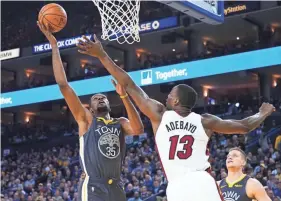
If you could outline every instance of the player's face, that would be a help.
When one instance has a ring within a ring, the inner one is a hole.
[[[227,156],[226,163],[227,168],[240,167],[241,167],[245,166],[246,162],[244,158],[243,159],[243,155],[240,152],[236,150],[232,150]]]
[[[91,108],[93,111],[94,112],[108,112],[110,111],[110,107],[109,102],[106,96],[102,94],[97,94],[93,96],[92,95],[91,102]]]
[[[175,104],[176,104],[177,100],[177,87],[174,87],[169,94],[167,99],[166,102],[166,107],[168,110],[172,110],[173,109]]]

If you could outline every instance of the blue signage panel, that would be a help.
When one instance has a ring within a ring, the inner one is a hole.
[[[231,55],[196,61],[183,63],[161,67],[131,72],[129,73],[133,80],[140,86],[157,84],[180,80],[190,79],[195,78],[238,71],[277,65],[281,65],[281,47],[276,47],[274,48],[264,49],[255,51]],[[1,108],[5,108],[15,106],[41,102],[62,99],[63,97],[57,85],[52,85],[48,86],[30,89],[6,93],[1,94]],[[102,77],[71,82],[70,84],[73,88],[78,96],[86,95],[103,92],[113,91],[114,89],[110,80],[112,76],[106,76]]]
[[[82,39],[82,36],[76,36],[78,37],[69,38],[61,40],[60,40],[57,42],[59,49],[63,49],[73,47],[75,47],[78,42],[78,39]],[[50,43],[45,43],[43,44],[35,45],[32,47],[33,51],[33,55],[34,54],[40,53],[47,52],[51,51],[51,47]],[[89,39],[92,39],[92,35],[88,34],[84,35]]]
[[[182,5],[186,10],[190,9],[195,12],[194,13],[192,16],[200,20],[201,21],[213,24],[222,23],[224,20],[224,1],[208,1],[204,0],[204,1],[193,0],[189,0],[187,1],[179,1],[178,3]]]
[[[156,20],[148,22],[141,23],[139,26],[140,30],[138,31],[142,34],[143,33],[154,32],[152,31],[162,30],[168,28],[170,28],[178,26],[178,20],[176,16],[172,17],[170,17],[158,20]]]
[[[178,26],[178,19],[175,15],[175,17],[170,17],[152,21],[148,22],[141,23],[139,26],[140,31],[139,29],[140,34],[145,33],[161,30]],[[78,39],[81,39],[82,36],[76,36],[78,37],[69,38],[61,40],[58,41],[58,45],[59,49],[63,49],[73,47],[75,47],[78,42]],[[34,54],[42,53],[51,51],[51,47],[50,43],[45,43],[43,44],[34,45],[32,48]],[[88,34],[85,35],[85,36],[90,39],[92,39],[92,35]]]

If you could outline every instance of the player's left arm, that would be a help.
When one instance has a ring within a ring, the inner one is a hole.
[[[256,114],[244,119],[240,120],[224,120],[216,116],[208,114],[203,114],[202,117],[203,117],[202,122],[205,128],[206,128],[213,131],[218,133],[229,134],[246,134],[259,126],[271,113],[275,111],[275,110],[274,106],[268,103],[263,103],[259,110],[259,113]]]
[[[128,119],[123,117],[119,118],[119,121],[122,126],[123,130],[124,130],[126,135],[139,135],[144,133],[144,127],[138,112],[137,111],[125,90],[121,85],[112,80],[112,82],[124,105],[126,109],[128,115],[129,121]]]
[[[264,188],[260,182],[258,180],[254,179],[250,178],[252,179],[249,179],[246,186],[246,190],[248,197],[249,197],[258,201],[272,201],[268,195],[267,194]]]
[[[214,132],[225,134],[246,134],[251,130],[244,125],[238,122],[237,122],[230,120],[224,120],[214,115],[208,114],[203,114],[202,117],[202,123],[204,127],[205,128],[210,130]]]

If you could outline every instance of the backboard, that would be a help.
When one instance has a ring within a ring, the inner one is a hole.
[[[199,20],[209,24],[219,24],[223,23],[224,19],[224,1],[208,0],[181,0],[179,1],[157,1],[167,5],[182,12]]]

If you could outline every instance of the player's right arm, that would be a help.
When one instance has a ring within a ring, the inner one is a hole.
[[[256,114],[241,120],[224,120],[218,117],[213,115],[207,114],[202,115],[203,119],[202,118],[202,122],[205,128],[213,131],[218,133],[227,134],[246,134],[251,131],[258,127],[275,109],[273,105],[264,102],[260,108],[259,113]]]
[[[112,60],[103,49],[102,45],[95,35],[94,36],[95,42],[91,41],[85,37],[83,37],[85,41],[80,40],[78,45],[79,49],[79,53],[86,54],[91,56],[96,57],[100,60],[109,73],[116,79],[119,84],[123,86],[139,108],[146,116],[150,118],[151,121],[157,122],[161,120],[162,114],[165,109],[164,105],[155,100],[150,98],[140,87],[136,85],[130,76],[125,71],[115,64]]]
[[[57,45],[57,41],[55,37],[51,34],[46,27],[38,22],[37,23],[38,25],[43,34],[44,34],[49,41],[51,45],[52,49],[52,62],[54,74],[56,82],[58,85],[75,119],[79,125],[79,128],[82,123],[83,123],[87,121],[87,120],[91,115],[89,111],[83,106],[80,100],[74,91],[69,84],[67,80],[64,68],[61,59],[59,49]],[[80,130],[79,133],[81,133]]]

